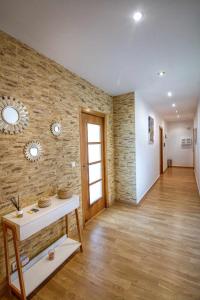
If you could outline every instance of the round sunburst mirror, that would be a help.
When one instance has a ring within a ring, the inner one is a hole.
[[[51,131],[54,136],[59,136],[60,135],[62,131],[62,127],[60,123],[58,122],[53,122],[51,125]]]
[[[39,160],[41,156],[43,151],[42,148],[41,144],[37,141],[31,141],[33,142],[29,142],[25,147],[25,148],[24,152],[27,159],[31,161],[35,161]]]
[[[28,112],[26,108],[21,102],[16,99],[12,97],[7,96],[4,96],[0,97],[0,131],[4,132],[5,133],[14,134],[22,132],[28,125],[29,119],[29,117]]]

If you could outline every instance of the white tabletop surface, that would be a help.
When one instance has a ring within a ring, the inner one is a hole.
[[[6,220],[15,224],[21,227],[22,226],[26,225],[26,224],[36,220],[41,217],[52,212],[58,208],[65,207],[68,203],[70,207],[70,203],[71,204],[75,201],[77,201],[78,204],[77,207],[79,206],[79,196],[75,195],[68,199],[60,199],[56,196],[53,196],[49,198],[53,201],[52,202],[50,206],[45,208],[40,208],[35,204],[23,208],[23,216],[22,218],[18,218],[16,215],[16,211],[10,213],[4,216],[3,215],[3,220]],[[35,208],[39,209],[39,211],[35,213],[35,212],[31,214],[27,212],[33,208]]]

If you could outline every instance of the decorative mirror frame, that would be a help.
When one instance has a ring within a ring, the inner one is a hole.
[[[55,121],[51,124],[50,128],[51,132],[54,136],[59,136],[61,134],[62,130],[62,126],[60,122],[56,121]],[[55,127],[59,127],[59,131],[55,131]]]
[[[0,131],[5,132],[3,133],[16,134],[21,132],[28,126],[29,120],[29,115],[27,110],[25,106],[19,101],[16,98],[8,96],[0,96]],[[6,121],[3,116],[3,112],[6,107],[11,107],[15,109],[17,111],[19,118],[17,122],[13,124],[6,122]]]
[[[34,161],[35,161],[39,160],[43,152],[43,150],[41,144],[37,141],[32,141],[28,143],[27,143],[24,149],[25,157],[26,155],[27,160]],[[31,149],[32,148],[36,148],[38,149],[38,153],[37,156],[33,156],[30,151]]]

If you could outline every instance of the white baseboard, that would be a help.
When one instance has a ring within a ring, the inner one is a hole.
[[[200,188],[199,184],[195,170],[194,171],[195,177],[198,190],[198,191],[200,195]]]
[[[193,165],[172,165],[172,167],[179,168],[193,168]]]
[[[147,191],[143,191],[145,192],[141,195],[143,196],[140,196],[140,198],[136,200],[137,206],[140,202],[150,190],[152,187],[157,181],[160,177],[160,174],[154,181],[146,190]]]

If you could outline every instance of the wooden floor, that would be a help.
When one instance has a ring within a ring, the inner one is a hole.
[[[200,202],[192,169],[184,169],[174,168],[167,171],[152,189],[140,207],[133,207],[117,204],[104,212],[87,225],[84,233],[85,249],[83,254],[79,253],[75,256],[44,286],[38,292],[32,299],[43,300],[63,299],[74,300],[127,300],[131,299],[152,300],[179,300],[200,299]],[[12,299],[7,297],[2,300]]]

